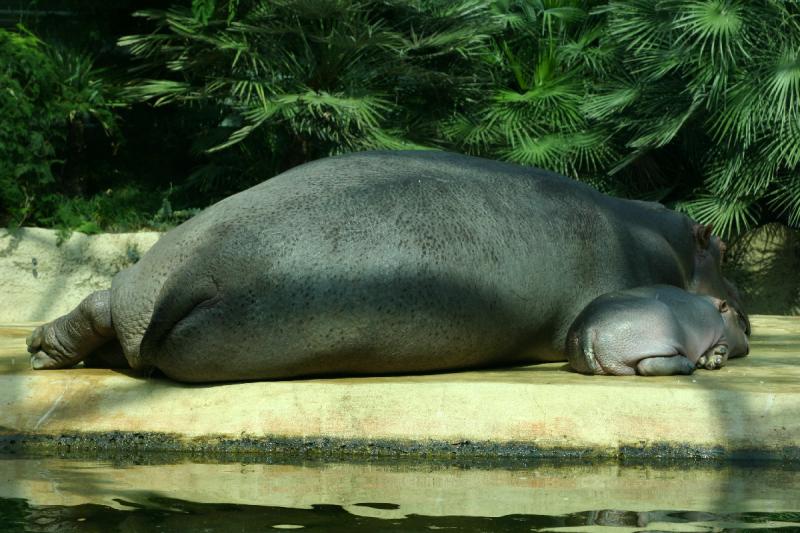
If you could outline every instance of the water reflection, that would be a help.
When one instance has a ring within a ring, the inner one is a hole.
[[[278,464],[241,462],[140,464],[126,460],[97,461],[38,457],[0,457],[0,531],[259,531],[297,528],[325,531],[706,531],[773,530],[800,531],[800,473],[796,468],[776,464],[711,467],[633,467],[610,464],[555,465],[410,463],[402,461]]]
[[[204,504],[166,498],[153,498],[150,508],[120,500],[119,504],[130,508],[119,509],[93,504],[70,506],[34,506],[23,500],[0,500],[0,531],[68,532],[109,532],[192,531],[213,532],[312,529],[334,532],[430,531],[434,530],[482,532],[487,531],[509,532],[526,531],[706,531],[710,532],[755,530],[764,531],[796,531],[800,526],[800,513],[743,513],[721,514],[699,512],[665,511],[638,512],[610,510],[576,512],[559,516],[514,514],[498,517],[408,515],[401,519],[385,519],[355,515],[336,505],[315,505],[310,509],[295,509],[280,507],[225,504]]]

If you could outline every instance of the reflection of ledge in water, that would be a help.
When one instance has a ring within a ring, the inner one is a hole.
[[[353,515],[400,519],[409,515],[497,517],[507,515],[561,515],[595,509],[618,509],[636,513],[662,509],[729,514],[761,511],[800,512],[800,470],[784,470],[776,466],[705,468],[624,467],[615,464],[559,466],[540,464],[503,469],[470,468],[406,462],[396,464],[348,463],[289,464],[187,463],[152,465],[123,464],[44,458],[0,458],[0,498],[19,498],[37,506],[56,505],[72,507],[93,504],[128,510],[138,508],[180,509],[180,501],[306,509],[322,504],[338,506]]]
[[[163,498],[153,502],[157,507],[135,507],[128,510],[120,510],[96,505],[36,507],[23,502],[0,500],[0,515],[11,518],[10,526],[18,526],[26,531],[79,531],[83,532],[134,531],[198,531],[211,532],[316,529],[331,533],[347,532],[455,530],[459,532],[522,531],[634,533],[646,527],[648,531],[774,531],[778,528],[795,528],[800,525],[800,513],[755,512],[726,514],[677,510],[669,511],[648,511],[596,510],[557,515],[512,514],[499,517],[465,516],[429,516],[414,514],[403,518],[373,517],[353,514],[337,505],[315,505],[309,510],[279,507],[205,504]]]
[[[755,512],[726,514],[677,510],[640,512],[616,510],[583,511],[561,515],[542,515],[514,514],[498,517],[466,516],[429,516],[413,514],[403,518],[373,517],[353,514],[339,506],[318,504],[307,510],[278,507],[219,504],[204,504],[163,498],[153,502],[156,507],[135,507],[124,511],[96,505],[35,507],[21,501],[7,501],[0,499],[0,515],[10,520],[5,524],[29,531],[79,531],[83,532],[134,531],[197,531],[212,532],[314,529],[332,533],[344,532],[413,531],[452,530],[460,532],[522,531],[634,533],[646,527],[648,531],[774,531],[778,528],[796,528],[800,523],[800,513]]]
[[[792,317],[753,317],[754,335],[750,357],[733,360],[721,371],[698,371],[692,376],[673,376],[661,378],[584,376],[565,371],[562,363],[505,369],[425,375],[302,380],[211,385],[185,385],[162,379],[147,379],[116,371],[80,368],[58,371],[30,371],[24,342],[28,327],[0,328],[0,444],[5,450],[42,449],[177,450],[203,452],[315,454],[327,455],[504,456],[638,457],[762,458],[800,461],[800,319]]]

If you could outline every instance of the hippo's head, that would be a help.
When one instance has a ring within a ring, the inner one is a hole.
[[[693,229],[695,244],[695,251],[694,272],[688,288],[690,292],[712,296],[725,302],[727,307],[731,308],[731,312],[735,314],[735,318],[744,334],[749,336],[751,330],[749,320],[742,307],[740,294],[736,287],[722,275],[722,264],[726,247],[725,243],[718,237],[712,234],[712,225],[695,224]]]
[[[724,321],[724,335],[728,345],[728,357],[732,358],[746,356],[749,352],[749,342],[748,338],[749,332],[749,324],[743,316],[735,309],[722,299],[717,306]]]
[[[749,352],[749,342],[746,330],[747,323],[739,313],[725,301],[711,296],[706,296],[717,309],[722,319],[723,329],[721,336],[697,361],[697,366],[711,370],[721,368],[728,359],[746,356]]]

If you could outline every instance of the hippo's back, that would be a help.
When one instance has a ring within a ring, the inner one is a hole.
[[[225,350],[237,342],[269,347],[270,353],[330,353],[338,350],[408,357],[395,347],[405,339],[416,339],[409,349],[443,353],[443,357],[464,358],[462,366],[451,361],[443,367],[469,366],[485,360],[487,350],[520,354],[553,352],[551,334],[538,336],[540,331],[562,327],[579,287],[604,291],[608,282],[597,282],[611,271],[636,271],[638,259],[625,252],[624,210],[642,211],[644,207],[605,197],[587,186],[545,171],[443,152],[368,152],[320,160],[300,166],[218,203],[165,235],[138,264],[115,279],[111,301],[115,323],[128,331],[127,355],[136,350],[146,329],[153,350],[164,350],[166,342],[178,342],[214,321],[222,335],[208,350]],[[186,320],[195,310],[204,308],[203,320]],[[386,342],[374,342],[378,335],[386,336]]]

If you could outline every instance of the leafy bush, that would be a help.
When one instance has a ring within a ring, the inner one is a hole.
[[[597,123],[584,109],[592,79],[603,83],[611,59],[610,50],[597,45],[604,28],[598,21],[590,19],[589,8],[592,2],[574,1],[548,1],[500,0],[492,3],[494,14],[502,23],[503,30],[491,39],[491,75],[480,99],[447,122],[443,129],[444,136],[462,151],[544,168],[589,181],[607,192],[621,193],[602,181],[605,172],[621,155],[612,142],[612,132],[607,125]]]
[[[441,148],[547,168],[584,180],[611,194],[666,202],[730,236],[771,221],[800,225],[800,6],[777,0],[379,0],[191,0],[164,9],[139,11],[111,62],[134,68],[116,70],[131,106],[122,110],[114,88],[84,55],[57,51],[24,31],[0,33],[0,221],[104,229],[176,224],[192,211],[303,162],[336,153],[364,149]],[[95,150],[107,144],[116,161]]]
[[[677,0],[653,2],[648,0],[612,1],[594,11],[605,25],[604,45],[611,47],[617,57],[611,78],[598,83],[588,103],[591,115],[613,120],[616,136],[629,152],[616,168],[624,170],[628,180],[639,179],[645,171],[656,186],[674,191],[675,206],[698,219],[713,223],[721,234],[738,233],[778,217],[794,225],[800,224],[800,7],[797,3],[771,0]]]
[[[150,10],[136,14],[152,21],[155,27],[151,33],[124,37],[118,42],[140,58],[142,76],[130,89],[131,96],[160,105],[176,102],[217,116],[198,144],[210,154],[233,148],[231,155],[210,158],[209,164],[195,171],[190,179],[215,189],[221,192],[230,181],[242,186],[267,178],[270,174],[325,155],[370,148],[422,148],[439,144],[437,122],[479,95],[484,85],[484,62],[479,60],[486,51],[486,41],[497,21],[489,7],[480,2],[325,0],[242,0],[238,2],[195,1],[195,10],[175,6],[165,11]],[[272,160],[264,161],[263,154],[272,154]]]
[[[738,234],[760,223],[778,219],[796,226],[800,221],[800,8],[797,3],[768,0],[635,0],[596,2],[573,0],[501,0],[492,4],[507,26],[503,34],[492,41],[495,54],[494,82],[477,104],[453,119],[443,131],[458,149],[556,170],[583,179],[612,194],[664,201],[704,222],[711,222],[722,235]]]
[[[0,115],[3,119],[0,123],[0,223],[13,225],[30,224],[59,225],[69,217],[63,206],[69,197],[80,196],[87,177],[81,171],[69,172],[76,162],[72,155],[83,150],[92,129],[101,128],[106,139],[114,140],[118,134],[114,108],[117,104],[98,75],[88,57],[49,47],[21,26],[18,31],[0,30]]]

